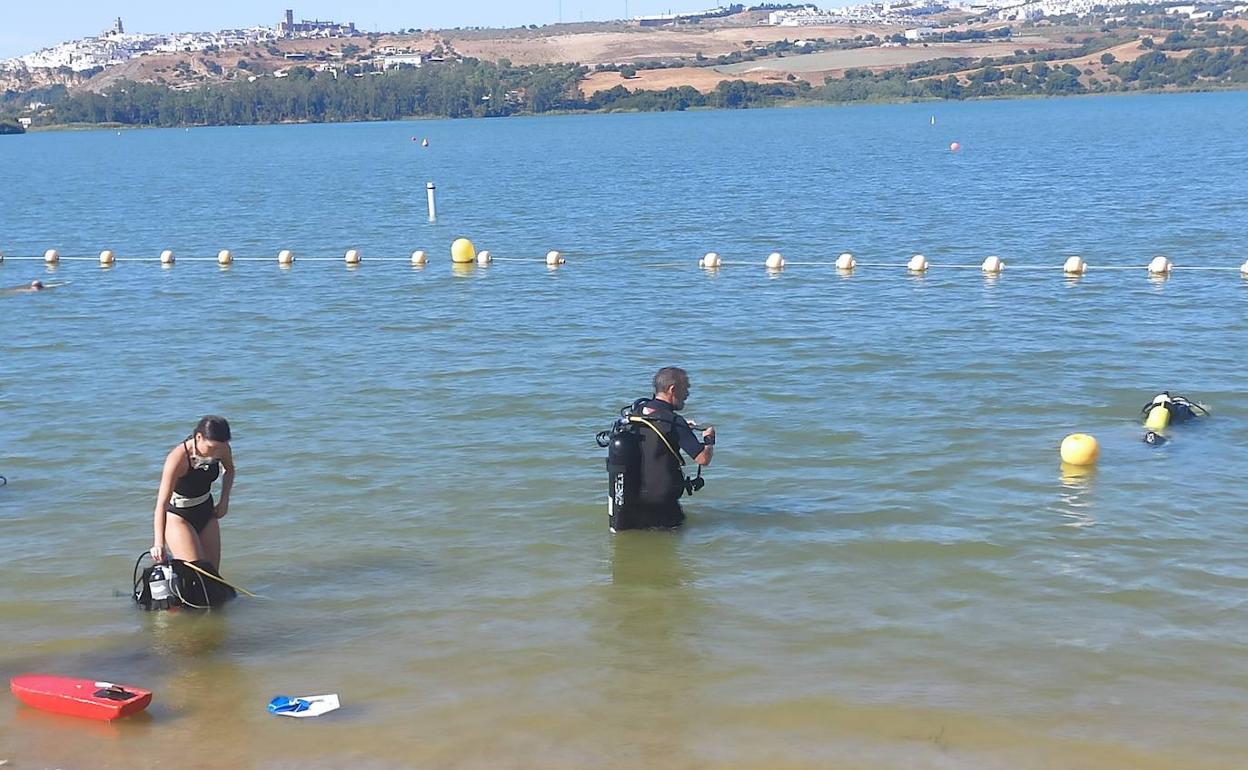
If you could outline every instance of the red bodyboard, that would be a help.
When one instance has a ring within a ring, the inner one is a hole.
[[[112,683],[52,675],[24,674],[10,680],[10,689],[17,698],[27,705],[37,709],[72,716],[108,721],[126,717],[144,710],[151,702],[152,695],[150,691],[128,685],[117,685]]]

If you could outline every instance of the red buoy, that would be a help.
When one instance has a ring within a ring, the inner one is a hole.
[[[33,708],[66,715],[106,721],[123,718],[142,711],[151,703],[152,692],[134,686],[52,675],[26,674],[14,677],[10,682],[11,691],[20,701]]]
[[[949,147],[950,151],[955,153],[960,150],[960,144],[956,141],[951,143]]]

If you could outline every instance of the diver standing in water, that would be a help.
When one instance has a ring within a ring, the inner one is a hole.
[[[215,570],[220,568],[221,546],[218,520],[226,515],[235,472],[230,444],[231,434],[228,422],[222,417],[206,416],[199,421],[190,435],[171,450],[165,459],[154,514],[154,544],[150,552],[156,562],[164,562],[169,556],[186,561],[208,561]],[[224,472],[220,500],[214,503],[211,490],[213,484]]]
[[[707,426],[698,437],[693,424],[677,413],[684,408],[690,389],[689,378],[685,370],[675,367],[664,367],[653,378],[654,396],[638,400],[621,411],[621,416],[612,429],[598,434],[598,444],[608,450],[609,528],[613,532],[629,529],[678,528],[686,518],[678,500],[682,493],[692,494],[702,488],[701,467],[711,464],[716,436],[714,427]],[[698,469],[696,478],[684,478],[682,450],[696,463]]]

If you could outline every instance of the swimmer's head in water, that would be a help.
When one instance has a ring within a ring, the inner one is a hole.
[[[224,454],[225,448],[231,439],[231,433],[229,423],[225,418],[209,415],[200,419],[192,433],[191,437],[194,444],[194,452],[197,456],[211,458],[219,458]]]
[[[37,291],[41,290],[45,288],[44,284],[40,280],[36,279],[31,282],[30,287],[31,291]]]
[[[1162,435],[1154,431],[1147,431],[1143,439],[1145,443],[1158,446],[1166,443],[1167,439]]]

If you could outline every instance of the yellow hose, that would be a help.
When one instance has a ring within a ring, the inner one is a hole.
[[[268,597],[261,596],[229,582],[224,579],[205,570],[188,561],[184,561],[183,564],[204,576],[208,577],[231,588],[240,593],[252,598],[264,599]]]

